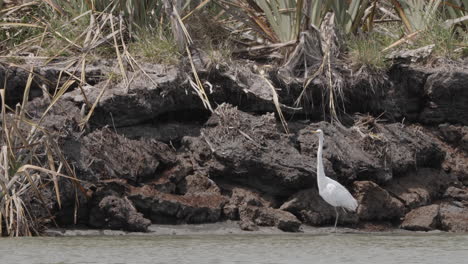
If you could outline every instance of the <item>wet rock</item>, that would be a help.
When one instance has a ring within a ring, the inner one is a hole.
[[[332,164],[333,169],[340,177],[340,182],[349,182],[355,180],[372,180],[381,183],[389,182],[393,177],[415,170],[419,167],[439,167],[443,160],[444,154],[436,144],[426,135],[419,132],[414,127],[404,127],[399,124],[382,124],[374,123],[367,126],[357,123],[354,127],[349,128],[324,122],[319,122],[301,130],[298,137],[301,153],[305,155],[315,155],[318,143],[318,138],[309,132],[321,128],[325,135],[323,157]],[[327,176],[332,177],[326,172]]]
[[[464,207],[460,202],[445,202],[441,203],[439,212],[440,216],[441,229],[446,231],[459,232],[468,232],[468,207]]]
[[[241,221],[239,222],[239,226],[242,230],[247,231],[255,231],[259,230],[259,227],[252,221],[247,220],[245,221]]]
[[[131,231],[138,231],[142,232],[147,231],[148,227],[151,223],[148,219],[144,218],[142,214],[137,212],[135,208],[128,199],[114,196],[108,196],[100,201],[99,206],[92,209],[90,214],[89,225],[96,228],[100,228],[121,229]]]
[[[438,228],[439,222],[439,205],[434,204],[432,205],[424,206],[414,209],[407,213],[400,227],[404,229],[416,231],[429,231]]]
[[[300,227],[301,223],[294,215],[288,212],[278,209],[248,205],[244,205],[239,208],[240,224],[241,228],[246,227],[251,228],[253,223],[259,226],[277,226],[281,230],[289,232],[298,232]]]
[[[359,204],[357,211],[359,218],[366,221],[373,220],[399,220],[404,214],[404,204],[390,195],[387,191],[383,189],[375,183],[370,181],[356,181],[354,184],[354,188],[355,196]]]
[[[428,101],[425,105],[420,117],[421,121],[427,124],[439,124],[444,122],[457,123],[465,125],[468,125],[468,86],[466,85],[468,82],[468,71],[460,68],[453,68],[448,70],[440,70],[429,76],[424,86],[425,95],[428,97]]]
[[[138,210],[151,219],[153,223],[166,224],[189,223],[198,223],[215,222],[220,219],[223,205],[227,202],[226,198],[220,194],[214,193],[191,194],[181,195],[169,194],[160,192],[148,185],[141,187],[133,187],[130,192],[129,198],[135,205]]]
[[[300,154],[287,137],[276,128],[276,121],[273,113],[261,116],[254,116],[240,111],[229,105],[223,104],[217,108],[214,115],[208,120],[206,127],[202,129],[202,136],[198,139],[185,141],[186,147],[192,151],[201,164],[215,181],[220,180],[232,183],[242,184],[272,195],[289,195],[300,189],[312,184],[315,161]]]
[[[310,189],[302,190],[290,197],[280,208],[281,209],[290,212],[296,216],[304,223],[310,225],[321,225],[334,224],[336,216],[334,208],[323,200],[319,195],[317,188],[312,188]],[[358,222],[358,218],[355,213],[347,212],[346,213],[339,209],[339,224],[355,224]]]
[[[441,197],[451,179],[444,171],[427,168],[422,168],[414,172],[412,172],[401,178],[394,179],[390,184],[385,187],[387,191],[388,191],[397,197],[410,209],[426,205],[432,202],[432,201]]]

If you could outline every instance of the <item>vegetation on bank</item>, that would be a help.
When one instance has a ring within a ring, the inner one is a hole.
[[[109,82],[119,80],[127,81],[126,71],[141,69],[141,63],[145,61],[156,63],[175,64],[185,55],[192,61],[191,52],[196,48],[204,50],[214,63],[221,63],[227,58],[244,57],[281,66],[288,63],[301,43],[304,32],[320,32],[327,36],[331,35],[324,27],[326,23],[332,23],[337,30],[336,40],[341,41],[341,59],[347,61],[356,69],[364,67],[374,70],[384,70],[388,65],[387,55],[396,50],[417,48],[435,44],[432,57],[444,56],[453,59],[468,56],[468,0],[258,0],[193,0],[189,1],[173,0],[39,0],[33,1],[11,0],[0,0],[0,59],[12,64],[20,65],[27,60],[37,60],[38,65],[46,65],[55,60],[68,61],[68,67],[84,66],[103,58],[113,58],[119,62],[114,74],[108,76]],[[54,190],[60,208],[60,190],[58,181],[60,177],[73,181],[77,189],[82,188],[73,171],[50,136],[41,127],[41,121],[33,122],[26,112],[29,89],[34,75],[31,70],[22,101],[18,107],[5,105],[6,89],[1,83],[2,115],[0,165],[0,235],[17,236],[38,234],[42,225],[53,222],[53,215],[37,216],[31,214],[25,200],[33,196],[37,203],[48,208],[42,201],[41,192],[47,188]],[[51,104],[44,114],[49,110],[72,85],[85,86],[85,76],[75,76],[64,67],[64,80],[49,96]],[[195,68],[192,63],[193,78],[190,82],[207,107],[211,107]],[[321,67],[320,71],[309,72],[310,76],[301,76],[306,88],[318,74],[327,75],[327,67]],[[322,65],[330,64],[331,50],[323,47]],[[97,101],[89,103],[82,128],[92,114]],[[332,95],[335,88],[330,85],[328,92]],[[330,21],[330,13],[335,14]]]

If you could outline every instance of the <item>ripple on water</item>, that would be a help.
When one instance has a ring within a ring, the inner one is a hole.
[[[201,235],[179,236],[109,236],[87,237],[52,237],[18,238],[13,239],[5,238],[0,239],[0,263],[81,263],[212,263],[286,263],[290,264],[309,263],[403,263],[407,264],[414,263],[465,263],[468,256],[468,235],[440,234],[420,234],[416,233],[409,235],[342,234],[307,235],[301,234],[273,235]]]

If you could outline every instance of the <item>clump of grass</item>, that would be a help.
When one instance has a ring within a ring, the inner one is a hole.
[[[139,33],[139,36],[136,41],[129,43],[129,52],[133,55],[140,58],[144,61],[155,63],[169,64],[177,64],[181,55],[178,50],[176,43],[172,39],[168,37],[162,36],[162,34],[150,34],[149,32]]]
[[[0,28],[0,54],[6,54],[12,48],[23,43],[29,39],[38,36],[44,31],[34,18],[36,18],[36,15],[41,12],[40,8],[35,6],[24,6],[6,17],[6,11],[0,9],[0,23],[7,23],[11,25],[7,26],[3,25]]]
[[[112,71],[107,74],[107,78],[106,79],[110,81],[108,82],[115,84],[120,82],[124,79],[123,78],[122,74],[121,74],[117,72]]]
[[[207,54],[209,59],[210,59],[210,67],[219,67],[219,65],[224,65],[229,62],[232,61],[232,51],[233,49],[231,44],[228,40],[223,42],[216,45],[213,44],[208,46]]]
[[[372,70],[382,70],[388,67],[389,65],[385,58],[385,54],[381,50],[391,43],[391,38],[387,36],[382,36],[377,33],[362,34],[364,35],[350,36],[347,40],[348,54],[348,58],[353,68],[358,69],[362,67],[366,67]]]
[[[57,203],[61,208],[60,191],[58,181],[60,177],[71,178],[78,185],[76,178],[70,166],[64,158],[57,144],[49,133],[41,127],[41,121],[57,101],[62,93],[58,92],[38,122],[29,119],[26,111],[33,74],[30,72],[24,92],[22,103],[16,106],[16,110],[10,109],[6,104],[5,95],[6,88],[0,89],[1,104],[0,153],[0,236],[26,236],[37,235],[49,221],[53,221],[53,217],[46,203],[44,191],[52,190],[55,194]],[[45,215],[35,215],[30,212],[33,201],[38,201],[44,208]],[[69,177],[61,173],[62,168],[66,168],[67,174],[74,177]]]
[[[445,26],[442,20],[438,19],[432,19],[429,25],[426,30],[422,31],[418,37],[413,43],[409,45],[412,48],[417,48],[425,46],[434,44],[435,45],[433,53],[434,56],[439,56],[454,59],[458,58],[461,54],[454,52],[458,45],[463,43],[465,41],[464,36],[455,34],[455,32],[452,27],[449,28]]]

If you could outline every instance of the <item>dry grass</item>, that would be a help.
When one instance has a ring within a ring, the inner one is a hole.
[[[138,34],[139,41],[136,41],[129,44],[129,52],[135,56],[143,61],[154,63],[167,64],[177,64],[181,55],[178,50],[176,43],[169,37],[165,37],[158,33],[144,32]]]
[[[57,203],[61,207],[60,192],[58,178],[63,177],[77,182],[72,170],[63,173],[61,168],[70,168],[60,151],[52,136],[40,126],[41,119],[37,122],[30,120],[27,115],[26,110],[28,99],[28,95],[32,79],[32,74],[30,74],[22,104],[15,110],[9,110],[5,104],[5,89],[0,89],[2,104],[1,121],[2,119],[0,161],[0,235],[13,236],[26,236],[39,234],[44,224],[54,220],[46,204],[43,192],[44,188],[52,188],[55,193]],[[48,212],[48,216],[41,218],[29,212],[31,198],[38,200],[44,206],[44,210]],[[51,103],[50,108],[56,100]]]

